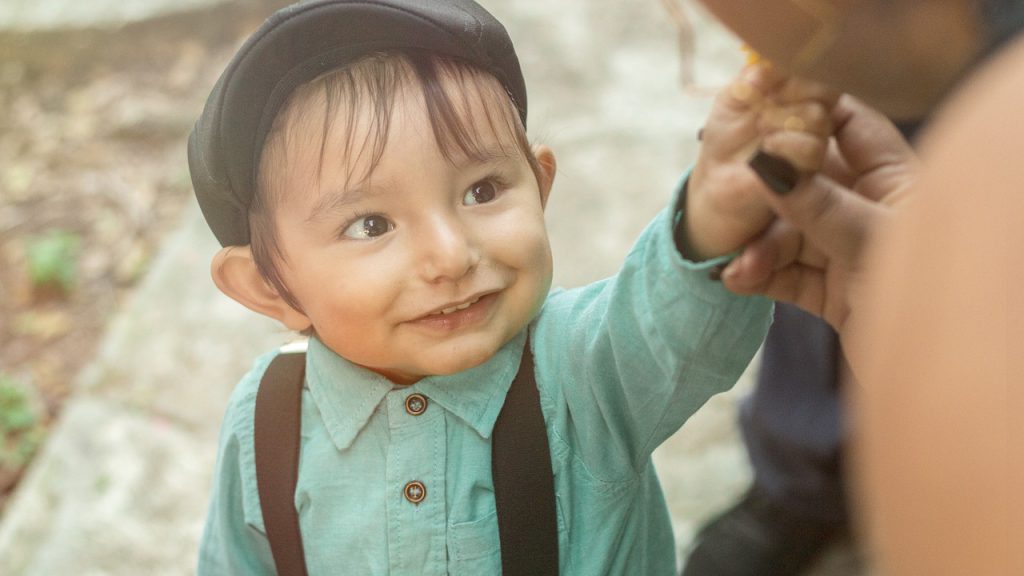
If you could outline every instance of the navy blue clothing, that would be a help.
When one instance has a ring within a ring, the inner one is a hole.
[[[824,321],[791,305],[777,303],[774,322],[766,339],[762,365],[755,390],[741,405],[740,416],[741,429],[754,471],[754,484],[767,496],[795,514],[822,522],[844,522],[847,517],[841,463],[841,456],[845,438],[841,400],[837,377],[839,348],[837,335]]]
[[[754,484],[761,492],[792,513],[817,522],[846,524],[848,517],[842,461],[846,434],[838,370],[841,351],[836,333],[825,321],[792,305],[777,303],[775,313],[775,320],[765,341],[762,365],[754,392],[742,402],[740,409],[740,427],[754,471]],[[899,126],[903,135],[912,141],[922,122],[907,122]]]

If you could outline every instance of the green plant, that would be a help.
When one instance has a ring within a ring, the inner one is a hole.
[[[13,468],[20,468],[29,461],[41,442],[42,438],[42,427],[32,408],[30,400],[23,387],[7,376],[0,375],[0,467]]]
[[[80,238],[76,233],[58,229],[52,230],[44,235],[29,239],[26,248],[27,263],[30,279],[34,289],[57,289],[66,294],[73,287],[79,252]]]

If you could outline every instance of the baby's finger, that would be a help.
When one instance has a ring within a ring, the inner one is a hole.
[[[763,132],[780,131],[806,132],[824,137],[832,136],[833,128],[831,109],[820,102],[814,101],[804,101],[785,105],[767,106],[761,113],[759,117],[759,127]]]
[[[787,160],[800,172],[809,173],[819,171],[822,167],[829,149],[828,140],[816,135],[804,132],[778,131],[767,134],[763,139],[760,145],[761,150],[773,156]]]
[[[768,62],[761,61],[756,63],[746,66],[740,74],[740,78],[752,85],[763,96],[778,93],[783,88],[790,77],[779,70]]]
[[[780,90],[787,78],[769,64],[762,62],[747,66],[731,84],[728,89],[719,93],[719,99],[729,109],[741,111],[762,105],[766,95]]]

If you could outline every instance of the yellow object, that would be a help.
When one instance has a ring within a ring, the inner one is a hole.
[[[741,49],[744,53],[746,57],[746,65],[750,66],[758,63],[762,61],[762,56],[758,53],[748,45],[744,44]]]

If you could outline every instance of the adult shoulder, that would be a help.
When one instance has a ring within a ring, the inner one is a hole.
[[[868,302],[872,303],[864,334],[869,345],[859,389],[864,473],[869,521],[882,563],[896,574],[1024,574],[1024,558],[1012,544],[1024,539],[1024,505],[1019,495],[1020,478],[1024,478],[1024,460],[1016,448],[1024,439],[1018,415],[1024,410],[1024,394],[1019,386],[1024,380],[1024,302],[1017,293],[1024,284],[1024,133],[1024,39],[1009,45],[973,76],[942,110],[921,146],[925,170],[912,202],[876,245]]]

